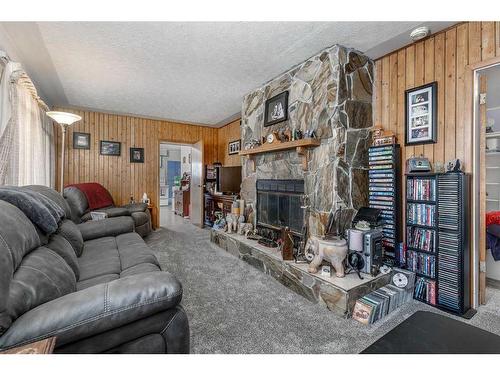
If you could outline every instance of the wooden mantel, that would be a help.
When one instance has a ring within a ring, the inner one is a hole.
[[[286,150],[296,149],[297,154],[299,154],[302,158],[302,166],[303,170],[307,170],[307,166],[308,162],[306,153],[308,148],[315,147],[319,146],[321,142],[319,139],[311,138],[305,138],[307,139],[294,140],[296,141],[283,142],[277,141],[273,143],[266,143],[260,146],[251,149],[239,151],[239,156],[246,156],[253,160],[254,156],[260,154],[279,151]],[[255,170],[255,163],[254,161],[253,169]]]

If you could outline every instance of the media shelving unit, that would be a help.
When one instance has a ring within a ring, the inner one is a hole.
[[[469,212],[470,176],[461,172],[451,173],[414,173],[406,175],[406,265],[408,269],[415,271],[417,277],[415,284],[414,298],[420,301],[465,318],[470,318],[477,312],[470,307],[470,284]],[[424,242],[416,241],[412,234],[419,233],[432,233],[432,248],[420,245]],[[433,298],[422,299],[422,289],[418,289],[421,278],[424,285],[435,283]],[[413,194],[416,190],[412,188],[412,183],[421,186],[427,186],[425,181],[429,181],[430,191],[422,196]],[[420,267],[418,261],[416,268],[411,260],[416,258],[423,259],[431,259],[432,267],[427,267],[425,271]],[[419,214],[415,217],[415,212],[425,213],[423,216]]]
[[[388,144],[390,145],[375,146],[369,147],[369,206],[381,210],[382,227],[383,237],[382,242],[384,263],[394,267],[398,267],[402,265],[402,261],[399,256],[398,248],[402,240],[402,213],[401,206],[402,202],[401,185],[401,150],[399,144]]]

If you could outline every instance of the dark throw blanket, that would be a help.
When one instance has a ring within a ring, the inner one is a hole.
[[[487,226],[487,245],[490,250],[495,261],[499,261],[500,259],[500,225],[498,224],[491,224]]]
[[[90,211],[95,210],[101,208],[112,206],[114,205],[113,199],[107,189],[98,183],[81,183],[77,184],[67,185],[69,186],[73,186],[77,188],[86,196]]]
[[[64,210],[52,201],[43,195],[37,192],[26,190],[21,187],[9,186],[2,186],[0,189],[0,199],[9,203],[17,207],[36,225],[46,234],[53,234],[58,228],[59,222],[64,218],[65,214]]]

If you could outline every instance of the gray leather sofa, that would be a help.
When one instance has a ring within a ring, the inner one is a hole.
[[[125,216],[107,219],[109,224],[95,226],[101,222],[87,222],[78,226],[72,221],[64,218],[57,231],[49,236],[45,235],[15,206],[0,199],[0,351],[53,336],[57,336],[55,353],[189,353],[189,328],[187,316],[180,304],[182,297],[182,285],[171,273],[161,271],[156,256],[134,230],[133,218]],[[68,217],[72,213],[64,199],[54,190],[38,186],[32,186],[27,188],[41,193],[61,206]]]
[[[151,233],[152,229],[151,216],[146,204],[142,203],[138,203],[121,206],[111,206],[94,210],[106,213],[108,218],[123,216],[131,216],[134,222],[135,227],[135,231],[144,237]],[[74,186],[69,186],[64,189],[63,194],[69,205],[71,212],[71,218],[76,224],[91,220],[91,218],[88,201],[85,195],[81,190]]]

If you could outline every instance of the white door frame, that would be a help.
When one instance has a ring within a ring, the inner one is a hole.
[[[472,300],[472,307],[477,308],[480,304],[479,296],[480,290],[480,283],[479,279],[480,275],[480,258],[481,236],[486,236],[480,225],[480,198],[481,184],[480,177],[481,167],[480,162],[481,158],[480,151],[481,134],[480,129],[479,106],[479,82],[478,78],[481,72],[496,66],[500,66],[500,58],[496,58],[479,63],[469,67],[472,74],[472,92],[468,92],[472,97],[471,116],[473,131],[472,130],[473,140],[473,145],[472,150],[473,154],[472,161],[472,209],[473,213],[472,234],[471,246],[472,244],[471,270],[472,286],[471,284]]]

